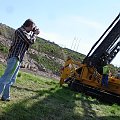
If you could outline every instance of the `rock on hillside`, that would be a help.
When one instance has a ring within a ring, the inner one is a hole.
[[[21,67],[22,68],[33,71],[35,72],[40,71],[46,72],[47,71],[44,66],[39,64],[31,58],[30,57],[28,52],[25,56],[23,61]],[[2,45],[9,49],[11,42],[11,40],[6,38],[1,35],[0,36],[0,45]],[[0,62],[4,63],[5,65],[6,63],[7,54],[3,53],[0,51]],[[30,51],[35,52],[35,51],[31,49]]]

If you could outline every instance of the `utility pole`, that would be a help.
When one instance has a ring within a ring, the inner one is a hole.
[[[72,50],[77,51],[79,47],[80,41],[81,40],[75,37],[74,38],[72,42],[71,49]]]
[[[74,50],[74,47],[73,47],[75,43],[76,38],[75,36],[72,42],[71,49],[72,51],[72,47]]]
[[[77,48],[76,46],[76,51],[77,51],[80,43],[80,39],[78,39]]]

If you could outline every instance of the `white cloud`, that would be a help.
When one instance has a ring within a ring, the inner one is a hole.
[[[93,29],[93,28],[96,29],[103,29],[103,26],[99,23],[95,21],[92,21],[86,18],[79,16],[75,16],[71,17],[71,18],[74,23],[76,23],[76,28],[79,24],[80,27],[81,25],[87,27],[85,26],[90,27]]]
[[[62,37],[59,33],[55,32],[45,32],[41,31],[40,35],[38,36],[41,37],[52,42],[54,42],[59,45],[66,47],[65,42],[62,41],[67,41],[65,39],[67,38]]]
[[[58,18],[56,19],[46,26],[46,31],[45,28],[43,33],[42,31],[40,36],[44,37],[46,39],[50,39],[48,40],[54,41],[61,44],[61,40],[62,42],[62,44],[67,43],[69,43],[65,41],[72,41],[70,42],[71,44],[74,38],[75,37],[76,37],[83,40],[85,43],[85,41],[88,42],[90,40],[96,40],[97,37],[96,36],[99,31],[102,31],[103,27],[102,25],[96,22],[88,20],[89,19],[78,16],[66,16],[63,18]]]

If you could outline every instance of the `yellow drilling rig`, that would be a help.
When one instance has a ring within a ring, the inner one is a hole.
[[[111,62],[115,57],[120,50],[120,14],[119,14],[99,39],[93,46],[85,58],[82,63],[75,61],[70,57],[68,56],[67,60],[65,62],[64,66],[61,71],[60,83],[61,87],[63,84],[68,84],[68,86],[72,89],[76,91],[81,92],[95,96],[100,99],[108,100],[108,101],[120,103],[120,79],[117,79],[113,77],[109,77],[108,83],[108,87],[101,86],[102,74],[103,66],[104,66],[111,63]]]

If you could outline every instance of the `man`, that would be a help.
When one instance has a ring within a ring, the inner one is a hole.
[[[102,83],[101,83],[103,87],[103,85],[107,87],[108,87],[108,79],[109,73],[109,69],[108,65],[105,65],[103,68]]]
[[[120,70],[118,70],[116,77],[118,79],[120,79]]]
[[[9,52],[7,60],[7,66],[5,71],[3,75],[0,79],[0,94],[2,94],[2,96],[1,100],[6,101],[10,101],[10,88],[13,83],[15,83],[16,78],[20,67],[20,65],[22,61],[26,51],[27,51],[30,46],[34,43],[37,36],[40,32],[39,33],[39,29],[36,28],[35,24],[31,19],[27,19],[21,27],[16,30],[15,31],[11,46],[9,50]]]

